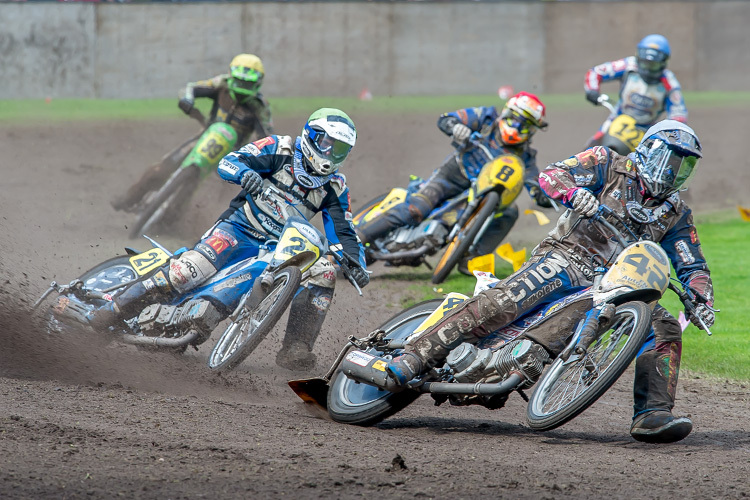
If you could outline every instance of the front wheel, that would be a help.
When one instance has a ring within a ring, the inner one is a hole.
[[[298,267],[290,267],[275,273],[273,285],[268,293],[251,310],[244,306],[238,316],[226,329],[214,347],[209,356],[208,365],[210,369],[219,372],[226,372],[234,368],[247,358],[257,347],[267,334],[272,330],[292,301],[301,281],[301,273]]]
[[[345,376],[339,368],[333,376],[328,393],[327,405],[329,414],[334,421],[342,423],[365,426],[373,425],[405,408],[419,397],[420,393],[410,390],[394,393],[352,380]],[[442,299],[434,299],[416,305],[399,313],[391,318],[380,327],[389,339],[405,339],[415,330],[417,326],[437,308],[442,303]],[[366,351],[374,356],[383,354],[373,349]]]
[[[166,182],[148,201],[141,211],[129,234],[129,238],[136,238],[142,233],[151,229],[159,222],[166,222],[170,215],[174,216],[178,210],[190,196],[197,185],[201,173],[197,166],[192,165],[175,171]]]
[[[479,205],[476,210],[454,238],[448,245],[438,263],[435,267],[432,277],[432,283],[437,284],[442,283],[460,259],[469,249],[484,223],[492,214],[500,199],[500,195],[497,192],[493,191],[486,195]]]
[[[609,389],[627,368],[636,356],[651,328],[651,311],[647,304],[640,302],[629,302],[618,307],[611,327],[595,340],[584,355],[572,354],[566,363],[560,358],[555,360],[537,383],[527,408],[527,419],[530,427],[535,430],[544,431],[553,429],[569,421],[584,411]]]

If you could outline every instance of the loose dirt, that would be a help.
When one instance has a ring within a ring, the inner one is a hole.
[[[285,383],[294,377],[323,374],[348,335],[367,333],[398,310],[402,282],[381,278],[393,272],[376,264],[373,282],[360,298],[341,282],[316,350],[320,363],[312,374],[296,374],[277,367],[272,361],[283,332],[280,326],[234,373],[222,377],[209,373],[204,363],[212,341],[181,356],[143,351],[91,336],[49,337],[35,322],[29,307],[51,280],[66,282],[103,260],[120,253],[126,245],[145,250],[148,242],[126,239],[132,216],[111,210],[109,200],[135,180],[143,169],[196,130],[188,119],[182,120],[42,124],[18,127],[0,126],[0,231],[0,387],[0,498],[352,498],[380,496],[390,498],[740,498],[750,496],[747,475],[750,465],[749,390],[746,385],[682,375],[675,413],[691,415],[695,431],[681,443],[659,446],[637,443],[629,437],[632,373],[627,373],[598,403],[570,423],[549,433],[536,433],[525,427],[525,402],[513,396],[504,409],[434,407],[427,396],[374,428],[348,427],[309,415]],[[395,185],[404,185],[410,173],[427,176],[451,149],[430,115],[353,115],[359,131],[359,141],[345,170],[355,207]],[[706,158],[691,190],[691,202],[698,213],[742,204],[750,174],[739,134],[743,123],[737,110],[691,109],[691,123],[703,138]],[[154,237],[170,248],[193,244],[224,209],[238,189],[212,176],[204,181],[181,222]],[[576,153],[600,123],[596,110],[550,112],[550,129],[535,138],[540,166]],[[514,246],[532,245],[547,231],[530,216],[522,216],[509,239]],[[277,119],[278,131],[297,134],[305,116]]]

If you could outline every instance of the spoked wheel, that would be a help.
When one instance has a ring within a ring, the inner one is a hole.
[[[591,405],[612,386],[635,358],[651,327],[651,310],[644,302],[630,302],[618,307],[611,328],[594,341],[583,356],[572,354],[566,363],[560,358],[556,359],[539,380],[527,407],[527,420],[532,429],[542,431],[553,429],[571,420]]]
[[[443,282],[451,271],[471,246],[484,223],[493,213],[500,198],[498,193],[493,191],[487,194],[474,213],[451,242],[447,246],[441,258],[433,271],[432,281],[435,285]]]
[[[137,220],[131,229],[129,234],[130,238],[136,238],[142,233],[151,229],[158,223],[167,221],[167,214],[173,215],[177,213],[178,209],[187,199],[195,188],[199,179],[200,171],[198,167],[193,165],[185,168],[181,168],[174,172],[166,182],[148,201],[140,213]]]
[[[375,424],[396,413],[410,404],[419,397],[420,393],[410,390],[394,393],[351,380],[338,369],[333,376],[329,386],[327,405],[329,414],[333,420],[342,423],[366,426]],[[418,304],[394,316],[380,327],[386,332],[387,338],[405,339],[443,302],[439,298]],[[367,351],[375,356],[383,354],[372,349]]]
[[[231,370],[247,358],[273,328],[290,304],[300,284],[301,278],[301,271],[295,267],[290,267],[276,273],[272,287],[268,294],[253,308],[242,307],[237,317],[226,329],[214,347],[208,359],[209,368],[218,372],[225,372]]]

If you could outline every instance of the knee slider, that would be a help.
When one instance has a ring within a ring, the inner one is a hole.
[[[189,290],[197,286],[216,273],[216,269],[210,261],[202,254],[194,250],[190,250],[178,256],[179,258],[172,260],[169,267],[169,281],[176,290],[181,293]]]

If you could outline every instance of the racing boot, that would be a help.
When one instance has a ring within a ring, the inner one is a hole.
[[[385,214],[383,214],[363,224],[359,224],[355,229],[355,230],[363,245],[368,246],[372,244],[376,240],[386,235],[401,225]]]
[[[655,349],[644,352],[636,359],[634,390],[634,416],[630,432],[632,437],[639,441],[651,443],[668,443],[682,440],[692,431],[692,421],[686,417],[675,417],[671,411],[674,406],[675,396],[681,353],[681,342],[657,342]]]
[[[631,436],[638,441],[650,443],[669,443],[678,441],[683,439],[690,434],[692,427],[692,421],[687,417],[675,417],[670,410],[654,410],[634,417],[634,420],[630,430]]]
[[[315,341],[319,335],[331,301],[333,289],[326,287],[314,285],[310,285],[298,293],[291,304],[289,318],[282,346],[276,357],[276,365],[292,371],[310,371],[316,366],[316,355],[312,352]]]
[[[96,310],[88,317],[90,325],[96,330],[103,331],[122,324],[125,319],[131,318],[141,311],[144,307],[156,301],[156,295],[163,296],[170,293],[171,287],[167,280],[150,278],[142,281],[135,282],[102,307]],[[160,271],[156,276],[163,276]]]

